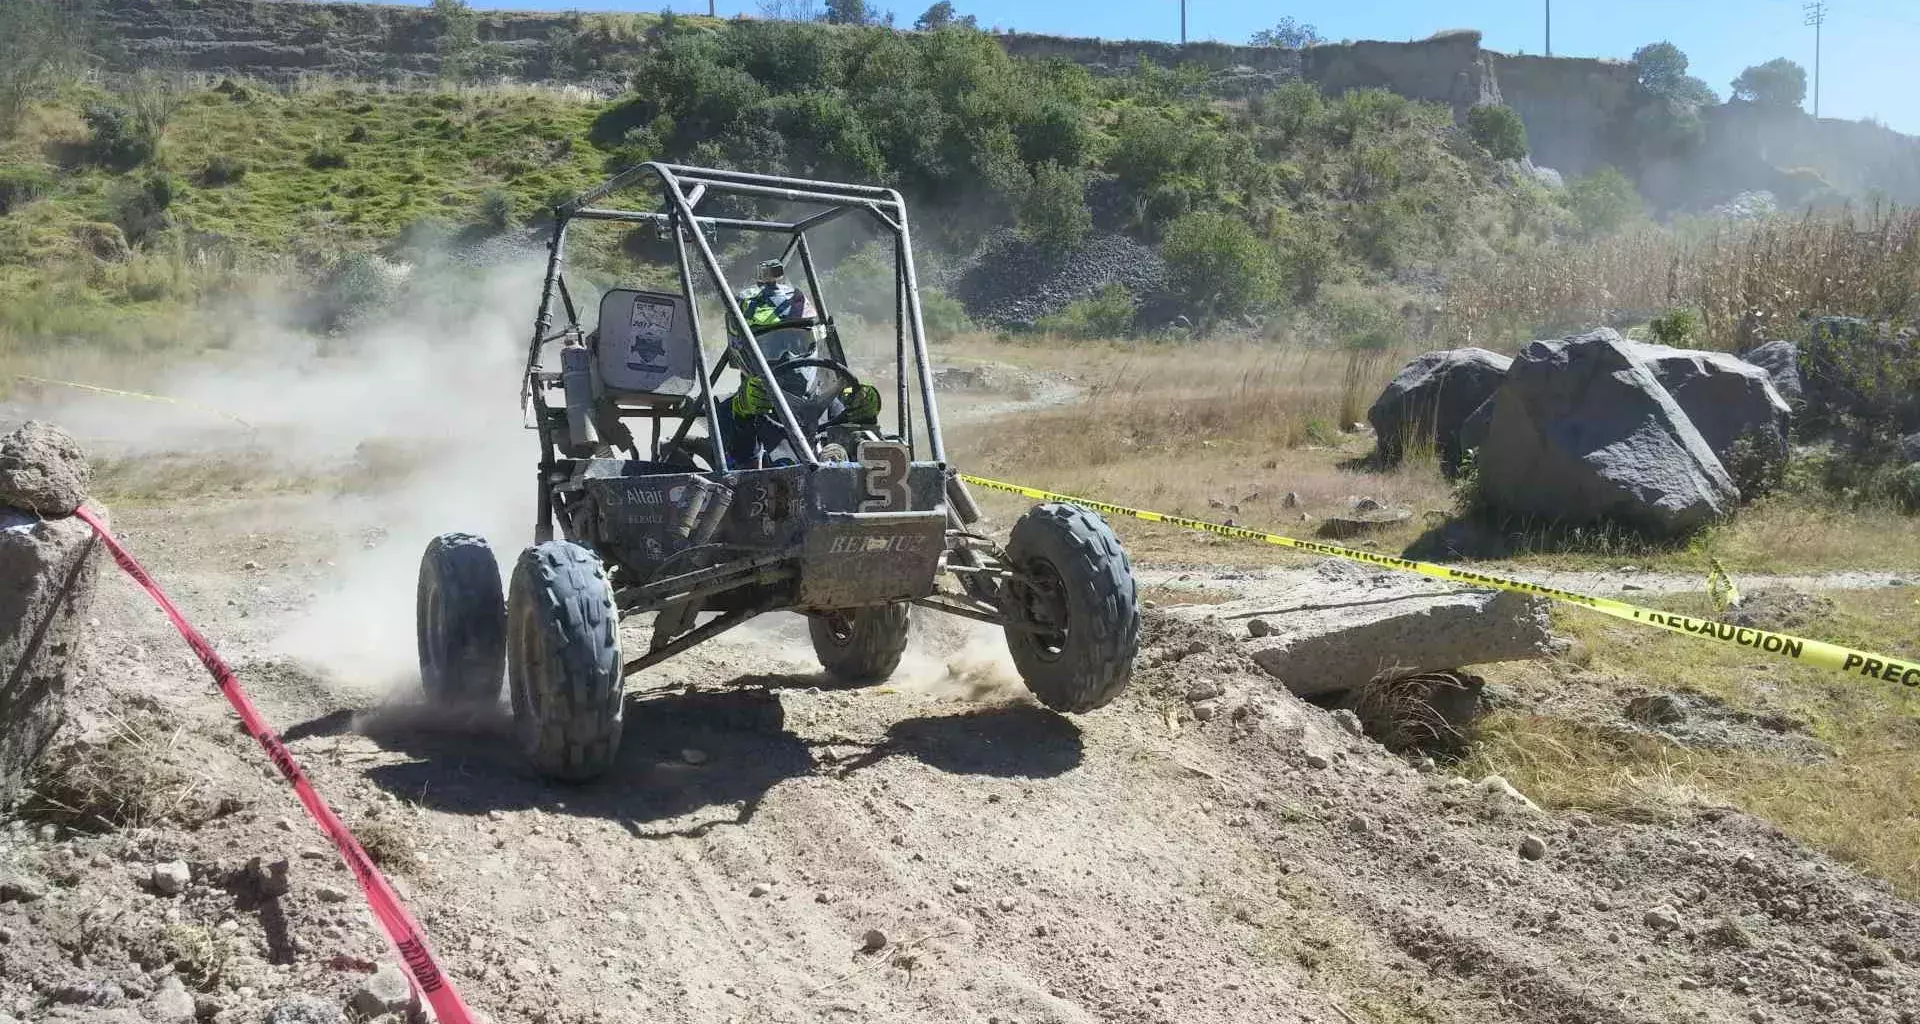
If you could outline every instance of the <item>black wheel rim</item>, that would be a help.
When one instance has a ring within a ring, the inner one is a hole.
[[[1043,559],[1036,559],[1027,566],[1021,592],[1023,608],[1027,623],[1035,629],[1032,635],[1034,652],[1044,661],[1058,661],[1063,655],[1069,640],[1068,613],[1064,580],[1052,563]]]

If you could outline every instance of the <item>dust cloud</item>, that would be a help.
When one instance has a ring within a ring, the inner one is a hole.
[[[242,493],[270,481],[298,481],[286,499],[261,508],[275,519],[259,526],[294,538],[294,570],[307,578],[311,597],[270,642],[272,653],[310,665],[340,684],[386,689],[417,678],[413,606],[418,559],[429,537],[461,530],[489,537],[506,568],[531,535],[537,445],[518,408],[521,371],[543,266],[533,257],[474,272],[417,274],[398,310],[342,336],[323,338],[287,326],[294,314],[268,300],[228,314],[244,322],[236,347],[160,373],[148,386],[176,404],[51,389],[29,412],[61,423],[98,455],[117,462],[142,483],[177,466],[214,474]],[[244,538],[226,537],[209,543],[237,546]]]

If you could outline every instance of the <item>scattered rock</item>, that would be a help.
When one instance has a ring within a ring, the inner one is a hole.
[[[1504,777],[1497,775],[1489,775],[1480,780],[1476,786],[1489,799],[1528,811],[1538,812],[1539,808],[1529,799],[1509,783]]]
[[[264,1024],[346,1024],[345,1014],[337,1006],[305,998],[280,1002],[268,1010],[264,1018]]]
[[[1191,710],[1195,719],[1200,722],[1208,722],[1218,714],[1219,708],[1218,703],[1214,701],[1205,701],[1193,705]]]
[[[150,880],[152,888],[163,895],[176,895],[184,891],[192,879],[191,870],[186,863],[179,861],[157,863],[152,870]]]
[[[1412,509],[1378,507],[1376,502],[1376,508],[1357,508],[1351,513],[1329,515],[1317,530],[1319,535],[1331,539],[1346,539],[1380,531],[1409,522],[1414,518]]]
[[[1643,922],[1647,927],[1656,931],[1665,932],[1677,931],[1681,926],[1681,921],[1677,910],[1670,906],[1663,904],[1648,910],[1643,917]]]
[[[39,901],[47,895],[47,888],[42,883],[23,875],[9,874],[0,877],[0,903],[30,903]]]
[[[997,900],[996,905],[999,910],[1003,913],[1013,913],[1018,907],[1018,901],[1014,898],[1010,896],[1002,896]]]
[[[1676,696],[1669,694],[1658,694],[1632,698],[1628,703],[1625,714],[1631,720],[1651,725],[1664,725],[1682,722],[1687,718],[1685,706]]]
[[[1534,861],[1544,858],[1547,852],[1547,845],[1543,839],[1538,836],[1529,834],[1524,837],[1519,846],[1519,854],[1523,859]]]
[[[1200,680],[1189,685],[1185,693],[1186,700],[1190,703],[1198,703],[1219,698],[1224,695],[1225,689],[1219,682],[1212,680]]]
[[[1275,631],[1272,626],[1267,620],[1260,618],[1254,618],[1247,621],[1247,630],[1250,637],[1258,638],[1270,635]]]
[[[266,864],[261,858],[255,857],[250,860],[247,869],[249,877],[259,894],[267,898],[275,898],[285,895],[291,890],[290,863],[285,857]]]
[[[1609,328],[1559,341],[1535,341],[1522,351],[1494,396],[1475,464],[1483,500],[1494,509],[1567,525],[1608,520],[1656,537],[1683,536],[1732,513],[1740,492],[1708,443],[1632,345]]]
[[[50,995],[53,1002],[69,1005],[100,1007],[113,1007],[126,1001],[124,990],[113,981],[96,980],[64,985],[55,989]]]
[[[60,517],[71,515],[86,498],[91,479],[91,470],[86,452],[70,434],[44,421],[30,420],[8,434],[0,435],[0,504],[41,516]]]
[[[34,479],[25,467],[8,467],[3,460],[20,452],[6,447],[21,435],[19,431],[0,441],[0,578],[6,585],[0,587],[0,806],[10,806],[49,750],[67,717],[69,693],[77,677],[77,658],[89,631],[86,625],[96,586],[100,556],[91,528],[74,517],[40,519],[42,513],[14,511],[13,501],[43,503],[50,508],[64,501],[58,480]],[[53,470],[47,476],[71,475],[67,470]]]
[[[169,975],[163,979],[149,1004],[149,1013],[159,1021],[182,1021],[195,1019],[197,1012],[197,1003],[177,976]]]
[[[1353,511],[1360,513],[1378,512],[1387,507],[1374,498],[1362,496],[1353,502]]]
[[[1427,352],[1408,363],[1383,391],[1367,414],[1376,435],[1377,457],[1382,464],[1392,465],[1402,461],[1408,448],[1436,447],[1446,468],[1458,467],[1462,456],[1461,429],[1467,418],[1497,390],[1513,360],[1479,347]]]
[[[864,933],[861,950],[865,953],[872,954],[886,947],[888,939],[885,933],[878,929],[869,929]]]
[[[1331,712],[1331,717],[1335,724],[1351,736],[1358,737],[1364,736],[1365,732],[1358,716],[1352,709],[1341,708]]]
[[[681,751],[682,760],[687,764],[696,766],[704,764],[708,761],[708,754],[701,750],[690,748]]]
[[[350,1006],[357,1013],[369,1018],[388,1013],[406,1012],[412,1001],[411,983],[403,972],[391,965],[383,965],[362,983],[350,999]]]
[[[760,898],[766,896],[772,891],[772,887],[768,884],[763,882],[761,883],[754,883],[749,890],[748,895],[752,898]]]
[[[1299,507],[1301,499],[1297,492],[1287,491],[1283,497],[1281,503],[1282,507],[1286,509],[1295,509]]]
[[[974,887],[974,883],[968,879],[962,878],[954,878],[951,883],[952,890],[956,893],[969,893],[973,891]]]
[[[1326,755],[1316,752],[1308,752],[1303,759],[1308,768],[1319,770],[1329,768],[1332,762]]]
[[[350,895],[343,890],[330,886],[323,886],[315,888],[315,894],[320,901],[327,903],[342,903],[350,900]]]

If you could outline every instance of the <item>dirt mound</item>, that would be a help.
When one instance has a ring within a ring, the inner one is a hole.
[[[1744,595],[1741,603],[1724,614],[1721,620],[1734,625],[1777,632],[1801,633],[1819,630],[1830,621],[1837,608],[1829,597],[1784,588],[1763,590]]]

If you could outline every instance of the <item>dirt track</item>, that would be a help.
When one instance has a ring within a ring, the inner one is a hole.
[[[1544,814],[1466,781],[1420,771],[1261,680],[1221,638],[1155,618],[1140,678],[1123,701],[1092,716],[1062,719],[1022,701],[997,643],[927,617],[920,651],[895,686],[853,692],[826,689],[792,620],[737,633],[643,679],[617,770],[591,788],[548,787],[526,773],[499,718],[451,723],[411,706],[406,688],[372,676],[323,678],[275,653],[273,642],[323,584],[336,541],[300,500],[272,499],[121,513],[117,526],[231,660],[326,793],[386,856],[467,998],[496,1021],[1487,1021],[1906,1021],[1920,1005],[1920,914],[1742,815],[1695,807],[1666,824],[1620,825]],[[134,962],[163,935],[194,927],[233,948],[203,1007],[216,1022],[258,1021],[269,1007],[299,997],[340,1005],[387,952],[341,869],[158,615],[123,579],[104,586],[93,713],[172,735],[172,757],[201,778],[184,805],[225,811],[191,830],[170,825],[99,835],[9,833],[0,866],[46,887],[33,904],[0,903],[0,1016],[128,1020],[115,1011],[68,1006],[77,984],[112,980],[136,1008],[158,982]],[[276,901],[251,898],[239,870],[253,856],[293,861],[293,891]],[[152,863],[188,860],[200,882],[179,898],[146,891]],[[410,561],[414,538],[394,538],[394,557]],[[863,953],[868,930],[884,932],[885,947]]]

